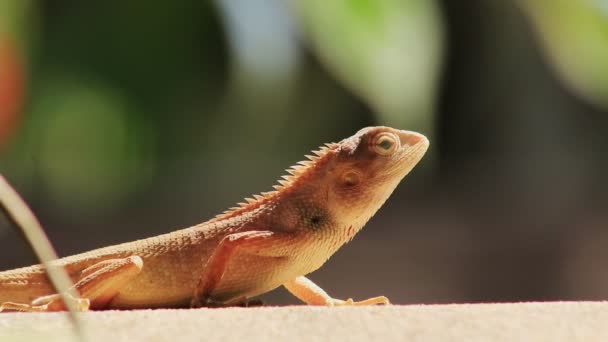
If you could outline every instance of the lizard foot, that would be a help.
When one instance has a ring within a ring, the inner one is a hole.
[[[379,296],[356,302],[351,298],[346,300],[332,299],[328,302],[328,306],[365,306],[381,304],[386,305],[390,305],[390,302],[388,298],[384,296]]]
[[[61,297],[57,294],[40,297],[36,299],[29,304],[9,302],[0,303],[0,312],[5,311],[43,312],[62,311],[67,309]],[[85,311],[89,310],[90,302],[88,298],[76,298],[69,295],[69,300],[74,302],[75,306],[78,311]]]

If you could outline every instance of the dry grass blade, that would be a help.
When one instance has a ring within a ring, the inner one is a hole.
[[[69,311],[70,318],[81,341],[85,340],[82,326],[73,302],[66,299],[66,295],[70,292],[70,288],[73,284],[65,270],[63,268],[52,265],[51,261],[57,259],[57,255],[47,237],[39,222],[27,205],[15,190],[10,185],[1,174],[0,177],[0,209],[5,213],[7,217],[20,231],[34,252],[45,268],[48,276],[54,288],[62,297]],[[76,293],[69,293],[74,296],[80,296]]]

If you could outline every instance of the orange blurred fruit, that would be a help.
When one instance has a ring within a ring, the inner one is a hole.
[[[24,87],[24,66],[20,54],[9,38],[0,34],[0,149],[7,144],[9,138],[16,128],[19,114],[23,103]]]

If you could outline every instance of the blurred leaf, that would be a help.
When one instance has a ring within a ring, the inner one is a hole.
[[[138,114],[119,92],[97,81],[80,78],[73,79],[63,76],[53,76],[44,79],[32,102],[25,131],[8,157],[6,168],[13,174],[31,173],[34,168],[56,206],[72,208],[76,207],[82,210],[112,207],[150,180],[155,168],[148,151],[152,146],[145,121],[138,120]]]
[[[0,2],[0,33],[10,33],[16,37],[22,38],[23,32],[28,26],[26,22],[28,18],[30,7],[31,9],[31,1],[27,0],[4,0]]]
[[[434,1],[422,0],[348,0],[334,1],[312,0],[294,1],[294,7],[301,20],[305,32],[319,58],[337,78],[369,104],[384,121],[395,125],[412,127],[429,126],[435,92],[437,71],[441,47],[441,30],[438,12]]]
[[[608,7],[606,0],[523,0],[519,2],[531,19],[545,48],[546,55],[561,77],[571,89],[588,100],[599,105],[608,106]]]

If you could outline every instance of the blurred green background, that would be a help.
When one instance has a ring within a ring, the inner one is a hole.
[[[310,278],[336,296],[360,298],[384,294],[397,303],[430,303],[545,300],[608,299],[608,135],[608,6],[604,0],[439,1],[423,0],[216,0],[147,1],[1,0],[0,5],[0,170],[35,210],[61,256],[165,232],[202,222],[251,194],[266,191],[287,168],[322,143],[340,140],[367,125],[385,125],[419,131],[431,138],[430,152],[353,242],[343,248]],[[6,222],[0,221],[0,270],[35,263],[32,253]],[[270,304],[298,303],[282,289],[264,296]]]

